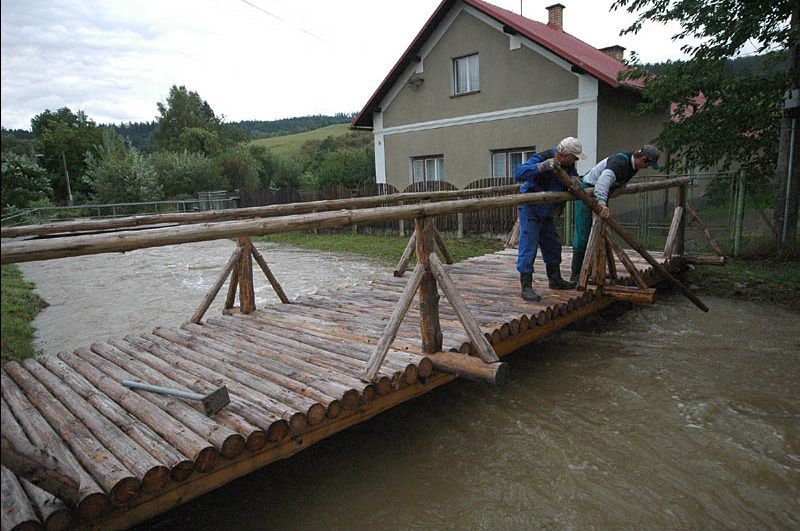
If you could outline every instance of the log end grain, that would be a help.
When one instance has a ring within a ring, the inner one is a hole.
[[[49,514],[44,522],[45,529],[48,531],[62,531],[68,529],[72,522],[72,513],[67,508],[63,507],[53,511]]]
[[[121,480],[114,485],[109,494],[109,500],[112,505],[117,506],[121,506],[127,504],[137,497],[140,487],[140,481],[132,476]]]
[[[308,425],[307,418],[305,414],[297,412],[291,415],[288,422],[290,429],[291,433],[297,434],[301,433],[305,431]],[[324,408],[323,413],[324,415]]]
[[[267,430],[267,437],[270,442],[278,442],[282,441],[288,437],[290,431],[289,424],[285,420],[281,419],[272,423]]]
[[[199,472],[203,473],[211,471],[215,468],[218,456],[218,453],[216,449],[212,447],[206,447],[199,451],[194,460],[194,469]]]
[[[310,425],[316,425],[320,423],[325,418],[326,410],[322,404],[316,403],[309,407],[306,414],[307,422]]]
[[[248,435],[245,446],[247,450],[253,452],[257,451],[261,449],[266,445],[268,437],[265,431],[261,430],[255,430]]]
[[[162,489],[168,479],[169,479],[170,473],[167,467],[161,465],[150,468],[144,475],[141,481],[141,487],[143,491],[150,492],[156,492]]]
[[[431,375],[433,370],[433,364],[429,357],[423,357],[419,362],[417,366],[417,371],[419,376],[425,378]]]
[[[234,433],[227,437],[223,442],[220,452],[223,457],[230,459],[238,456],[244,451],[246,443],[244,436],[238,433]]]
[[[371,402],[376,398],[377,394],[377,390],[375,384],[369,384],[364,387],[362,393],[362,397],[365,402]]]
[[[325,416],[331,419],[337,418],[341,413],[343,409],[343,401],[333,400],[328,404]]]
[[[342,397],[341,404],[344,408],[349,410],[354,409],[359,405],[360,401],[360,396],[359,392],[354,389],[352,389],[345,392]]]
[[[170,478],[172,481],[179,482],[185,481],[191,474],[193,470],[193,464],[191,460],[186,459],[178,462],[174,465],[170,471]]]

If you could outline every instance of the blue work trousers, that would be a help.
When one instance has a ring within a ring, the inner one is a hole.
[[[522,210],[519,215],[520,225],[520,232],[517,267],[518,273],[532,273],[538,247],[541,247],[544,264],[553,264],[557,265],[561,263],[562,244],[554,223],[551,217],[542,218],[528,215]]]

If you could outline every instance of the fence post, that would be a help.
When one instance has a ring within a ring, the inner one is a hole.
[[[739,173],[735,216],[734,237],[733,256],[738,256],[740,252],[741,248],[745,200],[746,175],[743,169]]]
[[[458,213],[457,216],[457,239],[463,239],[464,237],[464,214],[462,213]]]
[[[685,255],[685,239],[686,217],[682,216],[679,223],[673,254],[678,255]],[[685,212],[688,199],[688,185],[682,185],[676,189],[676,207],[681,207],[683,212]]]
[[[405,235],[405,223],[403,219],[402,219],[400,220],[399,221],[399,235],[402,237],[406,236]],[[399,201],[397,205],[401,206],[405,203],[403,201]]]

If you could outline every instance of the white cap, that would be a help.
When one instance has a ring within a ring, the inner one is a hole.
[[[566,137],[558,144],[557,149],[560,152],[564,154],[571,154],[576,156],[580,159],[586,159],[586,155],[582,152],[582,142],[574,137]]]

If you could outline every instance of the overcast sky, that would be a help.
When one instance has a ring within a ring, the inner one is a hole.
[[[307,115],[359,111],[438,5],[435,0],[2,0],[1,117],[3,127],[30,129],[30,119],[47,108],[53,110],[66,106],[74,111],[82,110],[98,124],[154,120],[157,114],[156,102],[164,101],[173,83],[197,92],[226,120],[266,120]],[[598,48],[618,44],[637,51],[644,62],[681,58],[680,46],[669,39],[676,29],[649,25],[640,35],[619,37],[619,32],[634,19],[625,12],[608,12],[613,0],[560,0],[564,6],[564,30]],[[546,7],[557,0],[522,0],[524,16],[546,23]],[[493,0],[496,5],[519,13],[521,0]]]

